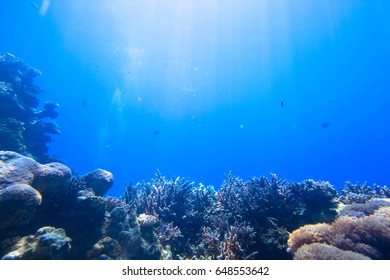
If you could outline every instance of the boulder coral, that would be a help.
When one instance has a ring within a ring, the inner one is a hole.
[[[0,190],[0,229],[7,228],[11,226],[15,226],[19,225],[28,224],[31,220],[35,213],[37,208],[42,202],[42,198],[39,192],[30,186],[26,184],[21,183],[19,184],[14,184],[4,189]]]
[[[86,258],[86,253],[102,236],[102,228],[105,221],[106,209],[106,202],[104,198],[95,194],[92,188],[96,185],[105,187],[106,191],[112,184],[114,178],[110,172],[99,169],[99,173],[107,176],[95,176],[93,182],[86,183],[83,176],[74,176],[68,167],[60,163],[54,162],[42,165],[33,159],[11,151],[0,151],[0,254],[6,258],[26,259],[33,258],[56,259],[61,257],[80,259]],[[48,225],[65,229],[75,246],[65,255],[60,256],[54,251],[47,249],[43,254],[41,249],[30,249],[43,245],[39,242],[45,242],[54,235],[62,235],[58,232],[37,230]]]
[[[11,151],[0,151],[0,189],[4,188],[15,183],[23,183],[31,186],[40,192],[43,197],[48,196],[52,196],[68,187],[69,185],[72,174],[70,169],[66,166],[60,163],[55,163],[41,164],[30,158]]]
[[[96,169],[82,176],[82,178],[85,182],[87,188],[91,188],[97,196],[103,196],[112,186],[114,182],[114,178],[112,173],[102,169]]]

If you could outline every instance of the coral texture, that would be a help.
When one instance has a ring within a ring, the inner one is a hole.
[[[294,258],[297,260],[370,260],[370,258],[361,254],[355,252],[342,250],[336,247],[330,245],[318,243],[313,243],[309,244],[306,244],[299,248],[295,254]]]
[[[390,207],[381,207],[371,215],[359,217],[349,216],[341,216],[331,224],[307,225],[296,230],[291,235],[288,242],[289,246],[289,250],[293,253],[295,258],[300,248],[306,244],[323,243],[333,246],[345,251],[352,251],[373,259],[390,259]],[[309,258],[309,256],[305,257],[302,256],[303,252],[310,252],[306,250],[299,253],[299,258]]]
[[[42,203],[42,198],[39,192],[30,186],[26,184],[13,184],[6,188],[0,190],[0,229],[19,225],[28,224],[34,215],[38,206]]]
[[[71,239],[67,237],[65,231],[59,227],[59,229],[51,227],[43,227],[36,231],[35,235],[31,235],[24,237],[10,249],[12,250],[4,256],[3,259],[22,259],[31,260],[44,259],[48,260],[61,259],[68,259],[70,255],[71,243]]]

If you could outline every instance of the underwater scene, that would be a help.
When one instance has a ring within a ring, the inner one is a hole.
[[[390,112],[390,1],[372,0],[341,1],[321,0],[168,0],[3,0],[0,6],[0,259],[7,260],[265,260],[390,260]]]

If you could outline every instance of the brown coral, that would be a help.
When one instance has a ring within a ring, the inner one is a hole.
[[[374,212],[374,214],[358,218],[357,217],[345,216],[339,217],[336,221],[329,225],[325,224],[311,225],[307,225],[296,230],[291,234],[288,243],[290,252],[294,254],[296,260],[298,252],[305,244],[324,243],[345,251],[351,251],[362,254],[373,259],[388,259],[390,256],[390,207],[382,207]],[[306,248],[305,253],[312,254]],[[302,258],[302,251],[300,251],[299,258]]]
[[[342,250],[336,247],[330,245],[318,243],[314,243],[310,244],[306,244],[300,247],[294,255],[294,259],[299,260],[370,260],[370,258],[361,254],[355,252]]]
[[[330,225],[323,223],[312,225],[306,225],[294,231],[290,236],[288,240],[288,250],[293,253],[294,253],[302,246],[306,244],[317,243],[322,243],[329,239],[329,237],[332,233],[332,229]]]

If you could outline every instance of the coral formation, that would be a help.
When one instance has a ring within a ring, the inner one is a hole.
[[[66,255],[66,258],[72,258],[81,259],[86,258],[86,252],[102,237],[102,227],[105,221],[106,209],[106,201],[100,196],[96,196],[84,180],[84,176],[78,177],[72,176],[71,170],[63,164],[54,162],[46,164],[41,164],[32,159],[10,151],[0,151],[0,241],[0,253],[11,258],[7,251],[13,246],[25,247],[31,248],[20,256],[14,258],[62,258],[52,251],[53,256],[43,254],[42,249],[31,251],[30,249],[41,242],[47,240],[48,232],[37,231],[36,235],[37,241],[32,241],[30,235],[41,227],[52,226],[65,229],[72,242],[73,246]],[[94,183],[99,186],[107,185],[107,178],[113,179],[112,174],[107,171],[101,170],[106,176],[102,177],[96,177]],[[22,245],[16,245],[18,236],[24,236]],[[35,245],[24,245],[34,243]],[[19,251],[24,249],[14,249]],[[16,255],[15,251],[12,256]]]
[[[114,183],[114,178],[112,174],[112,173],[102,169],[96,169],[82,176],[83,181],[84,180],[87,187],[92,189],[96,195],[101,196],[102,196],[111,188]]]
[[[336,247],[330,245],[319,243],[312,243],[310,244],[306,244],[299,248],[295,254],[293,259],[300,260],[370,260],[370,258],[361,254],[354,252],[346,250],[342,250]]]
[[[372,199],[364,204],[353,203],[340,208],[337,193],[328,182],[308,180],[298,183],[291,183],[281,180],[273,173],[270,179],[251,177],[245,182],[229,173],[218,192],[212,186],[196,185],[185,178],[175,177],[167,180],[159,171],[151,181],[126,186],[124,198],[102,196],[113,183],[113,177],[110,172],[98,169],[81,176],[73,176],[69,168],[59,163],[40,164],[32,159],[13,152],[1,151],[0,157],[0,255],[6,259],[214,259],[218,260],[239,259],[288,259],[292,256],[297,259],[390,259],[390,253],[390,203],[388,199]]]
[[[59,106],[54,102],[45,102],[41,110],[37,110],[42,92],[34,82],[34,78],[41,75],[40,71],[34,68],[30,67],[20,59],[9,53],[2,53],[0,56],[0,150],[7,150],[17,152],[27,156],[33,157],[40,162],[45,163],[53,161],[52,157],[48,155],[48,148],[47,144],[52,141],[50,134],[59,134],[60,132],[56,124],[48,119],[53,119],[58,116],[58,112],[54,110]]]
[[[353,203],[348,205],[344,205],[339,211],[338,216],[348,216],[361,217],[371,215],[377,210],[382,207],[386,206],[390,206],[390,199],[386,198],[386,199],[373,198],[365,203]]]
[[[13,184],[5,188],[0,190],[0,229],[8,228],[8,227],[26,224],[28,224],[34,215],[37,208],[42,202],[42,198],[39,192],[30,186],[26,184],[21,183],[19,184]]]
[[[345,204],[360,203],[365,203],[373,198],[390,198],[390,189],[386,186],[382,187],[374,184],[374,187],[369,186],[366,181],[364,184],[354,184],[347,180],[344,187],[341,191],[341,196],[337,199],[341,202]]]
[[[251,178],[246,182],[229,174],[217,193],[212,187],[206,187],[201,184],[197,186],[179,177],[167,180],[158,171],[155,178],[152,182],[138,184],[134,186],[130,185],[126,188],[125,197],[126,203],[139,214],[138,221],[141,226],[141,234],[145,241],[163,246],[162,251],[166,248],[165,244],[169,244],[170,256],[191,259],[236,259],[259,258],[290,258],[286,251],[288,235],[288,230],[293,230],[306,223],[333,221],[337,214],[337,193],[329,183],[310,180],[299,183],[287,183],[272,175],[271,181],[264,177],[258,178]],[[155,227],[152,235],[151,227]]]
[[[296,230],[292,233],[288,241],[290,251],[294,254],[294,258],[306,259],[320,257],[321,254],[317,245],[315,254],[312,249],[299,250],[305,245],[320,243],[329,245],[345,251],[350,251],[361,254],[369,258],[376,259],[390,259],[390,207],[386,206],[380,208],[370,215],[360,217],[348,216],[341,216],[331,224],[327,224],[307,225]],[[324,247],[326,251],[330,248]],[[304,256],[305,252],[309,254]],[[327,253],[322,253],[326,256]]]
[[[374,198],[364,204],[354,203],[339,208],[338,194],[328,182],[308,180],[298,183],[291,183],[281,180],[274,174],[269,178],[250,178],[245,182],[229,173],[218,192],[212,186],[196,185],[186,179],[178,177],[167,179],[158,172],[153,180],[126,186],[124,198],[102,197],[113,184],[113,175],[107,171],[98,169],[81,176],[75,176],[68,167],[60,163],[41,164],[31,158],[9,151],[0,151],[0,256],[5,259],[214,259],[218,260],[237,259],[289,259],[293,255],[295,259],[390,259],[390,200]],[[387,189],[377,187],[376,194],[385,193]]]
[[[22,238],[17,242],[3,258],[7,260],[15,259],[34,260],[44,259],[48,260],[61,259],[68,259],[70,255],[71,245],[71,238],[67,237],[65,232],[62,228],[44,227],[37,230],[37,231],[34,235],[30,235]]]
[[[71,170],[66,166],[60,163],[55,162],[46,164],[40,164],[34,160],[14,152],[6,151],[0,151],[0,189],[5,187],[14,183],[21,183],[29,185],[36,189],[44,196],[52,196],[68,187],[71,176]]]

